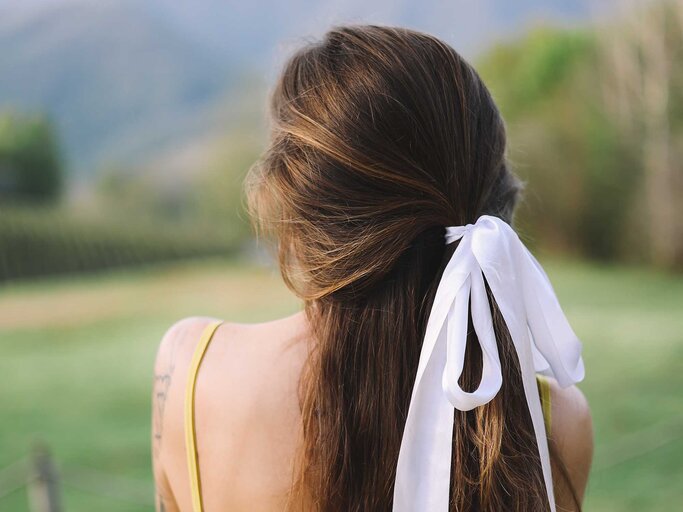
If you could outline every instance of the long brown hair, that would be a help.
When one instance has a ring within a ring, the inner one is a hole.
[[[445,226],[469,224],[485,213],[510,221],[521,186],[505,163],[505,126],[492,98],[474,69],[448,45],[432,36],[404,28],[370,25],[335,26],[318,42],[307,44],[289,58],[271,94],[272,129],[269,147],[251,170],[246,183],[249,209],[260,233],[271,234],[276,241],[281,272],[287,285],[303,299],[314,342],[300,386],[304,442],[289,507],[327,511],[391,511],[396,463],[427,319],[441,272],[456,246],[444,243]],[[500,312],[490,296],[504,376],[501,392],[488,404],[468,413],[456,411],[452,468],[452,510],[547,510],[547,498],[533,430],[523,392],[518,361]],[[469,342],[461,385],[474,388],[481,374],[481,353]]]

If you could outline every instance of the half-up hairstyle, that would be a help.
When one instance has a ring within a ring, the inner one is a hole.
[[[491,97],[475,70],[448,45],[429,35],[404,28],[366,25],[333,27],[320,42],[307,44],[288,59],[272,92],[270,145],[249,173],[246,188],[249,210],[259,233],[273,236],[284,281],[303,301],[313,337],[311,353],[299,386],[304,442],[291,493],[290,510],[351,511],[391,511],[395,470],[427,319],[440,276],[455,247],[444,243],[445,226],[473,223],[481,214],[493,214],[510,223],[521,185],[505,164],[505,125]],[[498,308],[490,295],[503,371],[503,388],[493,401],[470,412],[455,411],[451,496],[452,510],[528,511],[547,510],[547,499],[534,434],[522,387],[518,361]],[[461,384],[474,389],[481,374],[481,355],[477,344],[469,343]]]

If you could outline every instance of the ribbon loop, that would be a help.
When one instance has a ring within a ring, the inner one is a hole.
[[[394,512],[447,512],[449,507],[451,461],[454,409],[467,411],[487,403],[496,396],[502,385],[502,370],[486,287],[488,285],[509,331],[518,357],[524,390],[535,433],[551,512],[555,510],[549,455],[541,407],[535,383],[535,371],[541,371],[556,378],[563,388],[583,379],[584,371],[580,343],[565,317],[546,274],[509,225],[497,217],[483,215],[474,224],[446,227],[446,243],[461,240],[442,274],[428,320],[399,455],[394,491]],[[482,353],[482,378],[476,390],[466,393],[457,382],[463,372],[469,313]]]
[[[447,333],[447,358],[443,376],[443,390],[450,403],[459,410],[466,411],[487,403],[495,397],[502,384],[502,374],[489,302],[486,293],[484,281],[480,269],[473,268],[466,284],[456,298],[446,325]],[[467,339],[468,305],[478,313],[472,315],[474,328],[482,353],[482,376],[478,386],[473,392],[467,392],[462,389],[458,382],[463,370]]]

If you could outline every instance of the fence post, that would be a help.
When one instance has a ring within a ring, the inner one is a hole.
[[[56,467],[49,451],[47,447],[43,445],[36,445],[31,456],[30,471],[31,471],[27,489],[28,493],[29,507],[31,512],[64,512],[61,503],[61,498],[59,486],[59,479]]]

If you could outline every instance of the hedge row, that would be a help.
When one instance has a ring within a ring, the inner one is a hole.
[[[94,220],[69,215],[52,210],[35,210],[0,207],[0,281],[44,275],[86,272],[116,267],[140,265],[149,263],[215,255],[229,255],[238,246],[235,237],[204,227],[176,227],[166,224],[144,224],[132,221]]]

